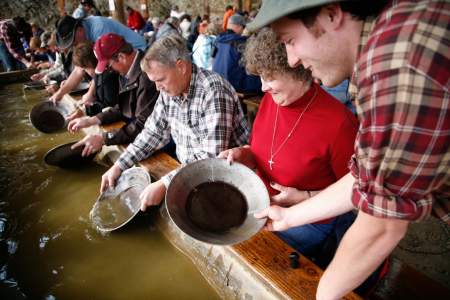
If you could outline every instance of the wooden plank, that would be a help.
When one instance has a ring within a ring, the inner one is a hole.
[[[38,72],[38,69],[28,69],[26,70],[22,70],[6,72],[0,72],[0,84],[7,84],[17,82],[24,82],[31,81],[31,75],[32,75]]]
[[[320,277],[323,271],[306,257],[301,256],[299,260],[300,264],[298,268],[294,269],[290,267],[289,254],[295,250],[290,247],[271,232],[266,231],[262,231],[251,239],[242,243],[232,246],[234,250],[247,264],[279,290],[287,299],[315,299],[315,295]],[[362,299],[354,293],[351,293],[343,299]]]
[[[141,165],[146,168],[149,172],[154,178],[159,179],[171,171],[179,167],[180,165],[176,160],[164,152],[158,151],[148,158],[140,162]]]

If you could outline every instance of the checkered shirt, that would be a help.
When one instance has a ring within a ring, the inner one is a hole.
[[[409,1],[392,1],[376,20],[366,20],[361,36],[358,58],[351,81],[350,92],[356,95],[356,103],[360,126],[355,145],[355,153],[350,163],[350,169],[356,180],[353,190],[352,201],[354,205],[364,212],[377,217],[411,220],[419,220],[433,213],[450,224],[450,98],[449,94],[450,78],[450,1]]]
[[[21,62],[25,57],[25,51],[23,47],[22,43],[20,39],[21,38],[11,19],[8,19],[0,21],[0,40],[3,40],[8,50],[13,57]]]
[[[196,67],[193,63],[192,68],[192,75],[187,97],[179,96],[172,97],[161,91],[151,116],[147,119],[143,130],[121,156],[118,161],[119,166],[123,170],[148,157],[156,150],[162,147],[169,142],[171,135],[176,145],[176,151],[179,161],[183,164],[210,157],[215,157],[222,151],[230,148],[247,144],[249,132],[249,127],[236,94],[231,85],[216,73]],[[177,170],[161,178],[167,187]]]

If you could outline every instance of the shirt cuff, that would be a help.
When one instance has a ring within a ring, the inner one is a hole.
[[[174,176],[176,175],[179,170],[179,168],[176,169],[167,174],[162,177],[161,178],[162,181],[166,188],[167,189]]]

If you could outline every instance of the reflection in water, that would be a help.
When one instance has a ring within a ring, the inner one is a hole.
[[[122,230],[103,236],[94,229],[89,218],[89,213],[98,195],[100,176],[105,170],[97,165],[77,170],[65,170],[45,165],[43,158],[46,152],[54,146],[81,138],[63,133],[46,135],[33,129],[28,119],[28,112],[34,103],[42,99],[42,94],[37,93],[32,97],[22,98],[21,85],[10,85],[5,87],[0,85],[0,299],[176,299],[180,298],[205,299],[214,299],[218,297],[185,257],[176,252],[153,226],[150,222],[151,215],[140,215]]]

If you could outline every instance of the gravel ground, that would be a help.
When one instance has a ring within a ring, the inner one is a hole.
[[[411,223],[407,234],[394,251],[393,255],[405,263],[415,268],[435,280],[450,288],[450,226],[435,218],[431,218],[427,220],[419,223]]]

